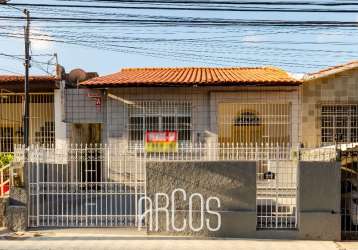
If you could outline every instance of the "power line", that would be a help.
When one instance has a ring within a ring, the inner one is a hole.
[[[327,65],[317,64],[310,64],[304,63],[306,64],[292,63],[290,58],[288,62],[280,58],[280,62],[290,66],[294,65],[302,67],[311,66],[325,66]],[[71,41],[79,41],[83,43],[93,43],[97,41],[89,40],[81,41],[75,36],[62,35],[61,38],[66,38]],[[108,45],[110,46],[114,46],[119,47],[123,49],[131,49],[138,50],[136,49],[146,50],[150,50],[154,49],[152,47],[148,48],[144,48],[133,46],[113,45]],[[69,43],[63,40],[47,39],[40,38],[35,40],[42,40],[49,41],[60,42]],[[294,54],[286,53],[284,54],[280,53],[280,54],[276,53],[276,55],[282,56],[286,56],[286,57],[290,55],[294,56],[298,56],[298,53]],[[238,53],[242,54],[250,55],[254,54],[254,53],[249,53],[246,51]],[[204,50],[205,51],[192,50],[195,52],[204,52],[202,53],[209,52]],[[264,52],[260,52],[256,51],[255,54],[265,54]],[[262,60],[260,61],[266,63],[272,61]],[[185,51],[181,48],[178,48],[178,51]],[[214,56],[212,56],[208,58],[214,58]],[[211,49],[210,52],[215,52]],[[275,53],[270,53],[270,55],[271,55]],[[215,56],[216,59],[219,56]],[[247,60],[251,60],[253,59],[249,59]],[[207,45],[204,46],[207,47]],[[224,51],[221,52],[224,53]],[[291,58],[293,57],[288,57]]]
[[[0,71],[2,71],[14,74],[21,75],[23,75],[21,73],[14,71],[3,68],[0,68]]]
[[[0,53],[0,56],[2,56],[18,60],[24,61],[25,59],[21,57],[14,55],[7,54],[5,53]],[[31,61],[36,63],[38,64],[42,64],[47,65],[50,63],[48,62],[44,62],[32,59]],[[55,64],[50,64],[53,65],[57,65]]]
[[[118,42],[121,41],[117,39],[123,39],[123,41],[130,41],[127,39],[131,39],[131,42],[153,42],[151,43],[163,42],[167,43],[168,42],[182,43],[193,42],[197,43],[197,44],[205,42],[205,46],[207,46],[214,42],[216,43],[220,43],[222,48],[224,40],[214,40],[214,38],[225,38],[223,37],[211,37],[209,41],[204,38],[194,39],[172,39],[142,38],[120,37],[113,37],[117,43]],[[312,49],[284,48],[274,48],[264,47],[260,49],[276,50],[281,51],[279,50],[286,51],[308,51],[316,53],[316,52],[335,53],[357,53],[353,51],[334,50]],[[319,42],[309,42],[305,41],[303,42],[299,42],[285,41],[285,44],[317,44],[350,45],[354,45],[354,43],[343,43],[329,42],[331,43],[323,42],[325,43]],[[265,33],[255,34],[251,34],[251,36],[270,34],[286,33],[286,32],[267,32]],[[110,37],[103,36],[98,36],[94,34],[89,34],[88,37],[92,38],[96,37],[110,39]],[[283,41],[259,41],[267,43],[279,44],[283,43]],[[244,41],[245,44],[251,43],[255,43],[255,41]],[[250,45],[248,48],[261,48]],[[53,36],[56,36],[60,33],[56,32]],[[245,37],[246,35],[241,36],[234,36],[237,37]],[[292,31],[288,31],[287,33],[292,33]],[[225,42],[230,41],[226,39]],[[42,38],[45,35],[41,35]],[[228,46],[229,47],[235,47],[234,46]],[[231,42],[236,42],[235,40]],[[245,45],[240,45],[243,46]]]
[[[205,44],[214,43],[219,43],[228,42],[237,43],[237,40],[227,40],[229,39],[221,40],[217,38],[225,38],[225,36],[214,37],[206,38],[188,38],[190,39],[182,38],[178,39],[178,38],[171,39],[165,38],[151,38],[129,37],[125,37],[107,36],[103,35],[99,36],[94,34],[88,34],[87,37],[91,38],[107,39],[108,42],[120,42],[143,43],[197,43],[197,44],[201,43]],[[358,44],[353,42],[329,42],[309,41],[305,41],[275,40],[261,40],[259,41],[242,41],[247,44],[250,43],[254,44],[259,43],[274,44],[297,45],[308,45],[306,44],[319,45],[323,44],[326,45],[330,45],[353,46]],[[270,32],[254,34],[248,35],[254,37],[264,35],[276,34],[289,33],[293,33],[293,31],[284,31],[280,32]],[[63,32],[60,34],[57,32],[50,36],[37,34],[41,37],[48,37],[50,38],[54,36],[65,37],[63,36],[72,37],[77,37],[73,34],[69,35],[63,34],[67,32]],[[230,38],[240,38],[248,36],[246,35],[240,35],[236,36],[230,36]],[[346,53],[345,51],[339,50],[335,50],[330,52],[339,53]],[[18,34],[12,33],[1,33],[7,35],[16,35]],[[317,51],[327,52],[327,50],[312,50]],[[109,39],[115,39],[112,41]],[[349,50],[347,53],[351,53]],[[86,37],[85,35],[81,37]]]
[[[138,38],[109,36],[105,33],[101,36],[95,36],[90,33],[86,33],[87,37],[82,34],[82,40],[75,36],[70,36],[63,32],[56,30],[52,36],[58,37],[58,39],[39,39],[47,35],[40,34],[33,40],[38,40],[56,42],[88,47],[96,44],[95,48],[128,53],[140,54],[155,57],[168,58],[177,60],[198,61],[211,64],[224,62],[225,63],[240,63],[244,62],[251,64],[271,62],[263,57],[252,59],[248,57],[244,58],[235,58],[224,56],[215,56],[211,54],[215,51],[208,46],[220,45],[222,49],[237,46],[236,40],[230,40],[231,35],[223,45],[224,39],[218,39],[212,36],[207,42],[205,38],[184,39]],[[306,29],[331,28],[347,28],[352,29],[357,27],[357,22],[327,21],[309,21],[261,20],[221,19],[213,18],[207,19],[201,18],[175,17],[165,17],[136,15],[137,18],[89,18],[84,15],[87,18],[75,17],[52,17],[44,14],[44,16],[35,17],[33,21],[42,22],[46,23],[46,29],[50,29],[52,23],[70,23],[91,24],[91,27],[83,27],[90,29],[95,25],[100,28],[111,25],[131,27],[137,25],[147,30],[150,25],[163,27],[185,25],[190,26],[209,26],[214,27],[247,25],[251,27],[282,26],[302,28]],[[336,53],[332,51],[320,49],[290,48],[275,48],[273,47],[269,49],[280,51],[295,51],[298,53],[287,53],[279,58],[284,58],[278,64],[290,67],[310,68],[327,65],[312,63],[308,64],[296,62],[286,62],[283,60],[296,56],[301,56],[300,52],[311,52],[318,51],[324,53]],[[345,46],[354,45],[354,43],[348,42],[329,42],[293,41],[271,41],[266,38],[262,43],[269,44],[285,44],[289,45],[310,44],[340,45]],[[189,46],[196,46],[197,49],[192,51],[197,53],[181,53],[184,49],[180,48],[182,44]],[[262,46],[254,46],[248,45],[247,49],[257,48],[250,53],[264,54],[260,50],[267,50]],[[2,16],[0,19],[15,21],[14,23],[21,18],[10,16]],[[121,46],[118,42],[130,42],[132,46]],[[163,49],[163,44],[173,45],[177,46],[173,48],[165,47]],[[151,42],[150,46],[139,46],[139,42],[148,45],[147,42]],[[255,41],[242,41],[246,44],[255,44]],[[47,13],[50,15],[61,14],[54,11]],[[270,34],[286,33],[278,31]],[[244,52],[238,53],[249,55],[243,48]],[[105,15],[105,13],[94,13],[92,14]],[[342,53],[350,53],[349,51],[345,51],[341,50]],[[67,25],[58,27],[66,29]],[[148,30],[155,31],[154,27]],[[287,33],[295,33],[293,31],[288,31]],[[205,55],[198,55],[198,53],[204,53]],[[157,46],[152,51],[152,46]],[[256,36],[251,34],[246,34],[249,36]],[[244,47],[244,43],[238,45]],[[226,30],[235,28],[224,28]],[[274,55],[280,56],[278,52]],[[87,11],[81,11],[82,14]],[[17,38],[17,35],[11,36]]]
[[[244,7],[239,8],[215,7],[191,7],[187,6],[177,7],[155,6],[119,6],[97,5],[85,5],[63,4],[45,4],[23,3],[13,3],[8,5],[14,6],[37,7],[60,8],[76,8],[117,9],[130,9],[153,10],[179,10],[202,11],[224,11],[247,12],[302,12],[307,13],[311,12],[332,13],[357,13],[358,11],[357,9],[319,9],[297,8],[290,8],[292,9],[284,8],[261,8],[254,7],[250,8]],[[176,1],[172,2],[168,1],[155,1],[151,2],[147,1],[127,1],[126,3],[142,3],[169,4],[175,4],[176,2],[184,4],[198,4],[193,1],[186,2]],[[231,5],[236,4],[234,1],[225,5]],[[200,3],[209,5],[213,3],[210,2]],[[358,4],[349,4],[354,6],[358,6]],[[336,6],[341,6],[339,5],[333,5]],[[268,5],[267,3],[264,5]]]
[[[211,21],[212,20],[169,20],[131,19],[123,19],[91,18],[76,18],[54,17],[32,17],[32,21],[62,22],[70,22],[93,23],[137,23],[146,24],[175,25],[179,24],[192,25],[212,25],[216,26],[225,25],[230,25],[267,26],[311,26],[315,27],[319,26],[330,27],[356,27],[358,22],[346,21],[298,21],[276,20],[243,20],[237,19],[231,20],[227,19]],[[0,19],[13,20],[20,20],[24,19],[23,17],[9,16],[0,16]]]
[[[158,50],[138,47],[132,46],[106,45],[103,44],[97,45],[91,41],[85,40],[87,41],[76,40],[66,41],[62,40],[50,39],[41,39],[33,38],[33,40],[41,40],[57,42],[74,45],[76,45],[100,49],[120,52],[125,53],[129,53],[140,54],[153,57],[169,58],[170,59],[176,58],[180,60],[198,61],[198,58],[210,58],[214,61],[209,63],[217,65],[218,60],[219,61],[232,64],[232,63],[236,63],[235,64],[244,62],[249,64],[255,63],[255,65],[264,63],[266,64],[272,61],[251,59],[246,58],[244,59],[238,60],[234,58],[230,58],[219,56],[215,56],[199,55],[191,53],[187,53],[175,52],[173,51],[169,54],[165,52]],[[283,65],[287,67],[299,66],[301,68],[324,67],[330,66],[326,64],[314,64],[287,62],[278,62],[277,65]],[[208,61],[203,59],[202,62],[208,63]],[[154,52],[148,52],[152,50]],[[311,66],[313,67],[306,67]]]
[[[358,3],[349,1],[345,2],[339,1],[341,2],[328,2],[306,1],[224,1],[226,0],[221,1],[209,0],[210,1],[196,0],[88,0],[79,2],[103,2],[126,3],[189,3],[193,3],[204,4],[202,3],[209,4],[223,4],[246,5],[304,5],[327,6],[338,6],[355,5]]]

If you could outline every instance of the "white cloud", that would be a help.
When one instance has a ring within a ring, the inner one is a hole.
[[[53,48],[53,46],[52,37],[48,34],[45,32],[38,29],[32,29],[30,33],[31,45],[32,50],[34,51],[47,52],[51,49]]]
[[[243,42],[249,42],[247,43],[252,42],[258,42],[262,41],[262,38],[257,35],[246,35],[248,36],[244,36],[242,39]]]
[[[304,76],[304,74],[300,73],[292,73],[288,72],[289,75],[294,78],[298,80],[302,80]]]
[[[342,34],[340,34],[332,32],[324,32],[326,33],[321,33],[317,34],[316,38],[316,42],[322,42],[320,43],[329,42],[339,42],[344,41],[345,36],[342,36]]]

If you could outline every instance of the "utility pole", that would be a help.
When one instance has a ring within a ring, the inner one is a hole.
[[[25,50],[25,60],[24,64],[25,68],[24,87],[24,105],[23,126],[24,131],[23,136],[23,142],[25,146],[25,149],[27,149],[29,145],[29,125],[30,125],[29,121],[30,117],[29,110],[29,77],[30,59],[31,61],[30,52],[30,12],[26,9],[24,9],[24,13],[26,18],[26,24],[24,28]]]
[[[25,146],[25,158],[26,156],[26,152],[29,145],[29,129],[30,125],[29,102],[30,102],[29,95],[29,68],[31,67],[30,63],[31,59],[30,52],[30,12],[26,9],[22,11],[25,16],[26,19],[26,23],[24,29],[25,51],[25,60],[24,64],[25,68],[24,85],[24,101],[23,124],[23,143]],[[6,4],[10,1],[8,0],[0,0],[0,4],[6,5],[17,10],[21,10],[17,8]]]

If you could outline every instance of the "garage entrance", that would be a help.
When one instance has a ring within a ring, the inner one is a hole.
[[[342,150],[340,155],[341,159],[341,221],[342,239],[349,240],[354,239],[358,239],[358,147],[354,147],[343,151]]]

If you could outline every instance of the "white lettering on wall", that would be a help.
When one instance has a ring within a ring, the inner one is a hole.
[[[178,187],[177,189],[173,190],[170,196],[165,193],[156,193],[154,196],[154,203],[151,198],[145,196],[140,198],[137,205],[137,221],[138,229],[142,229],[144,221],[149,231],[159,231],[159,216],[165,220],[165,230],[170,231],[181,232],[186,230],[190,230],[194,232],[198,232],[202,230],[217,231],[221,229],[221,215],[218,210],[222,206],[219,197],[209,197],[205,200],[202,194],[198,193],[192,193],[187,200],[187,194],[185,190]],[[180,201],[181,204],[186,204],[185,202],[188,200],[188,209],[184,209],[178,210],[176,207],[176,201]],[[182,218],[182,226],[180,227],[176,225],[177,212],[180,212],[180,218]],[[155,220],[153,220],[153,215],[155,216]]]

